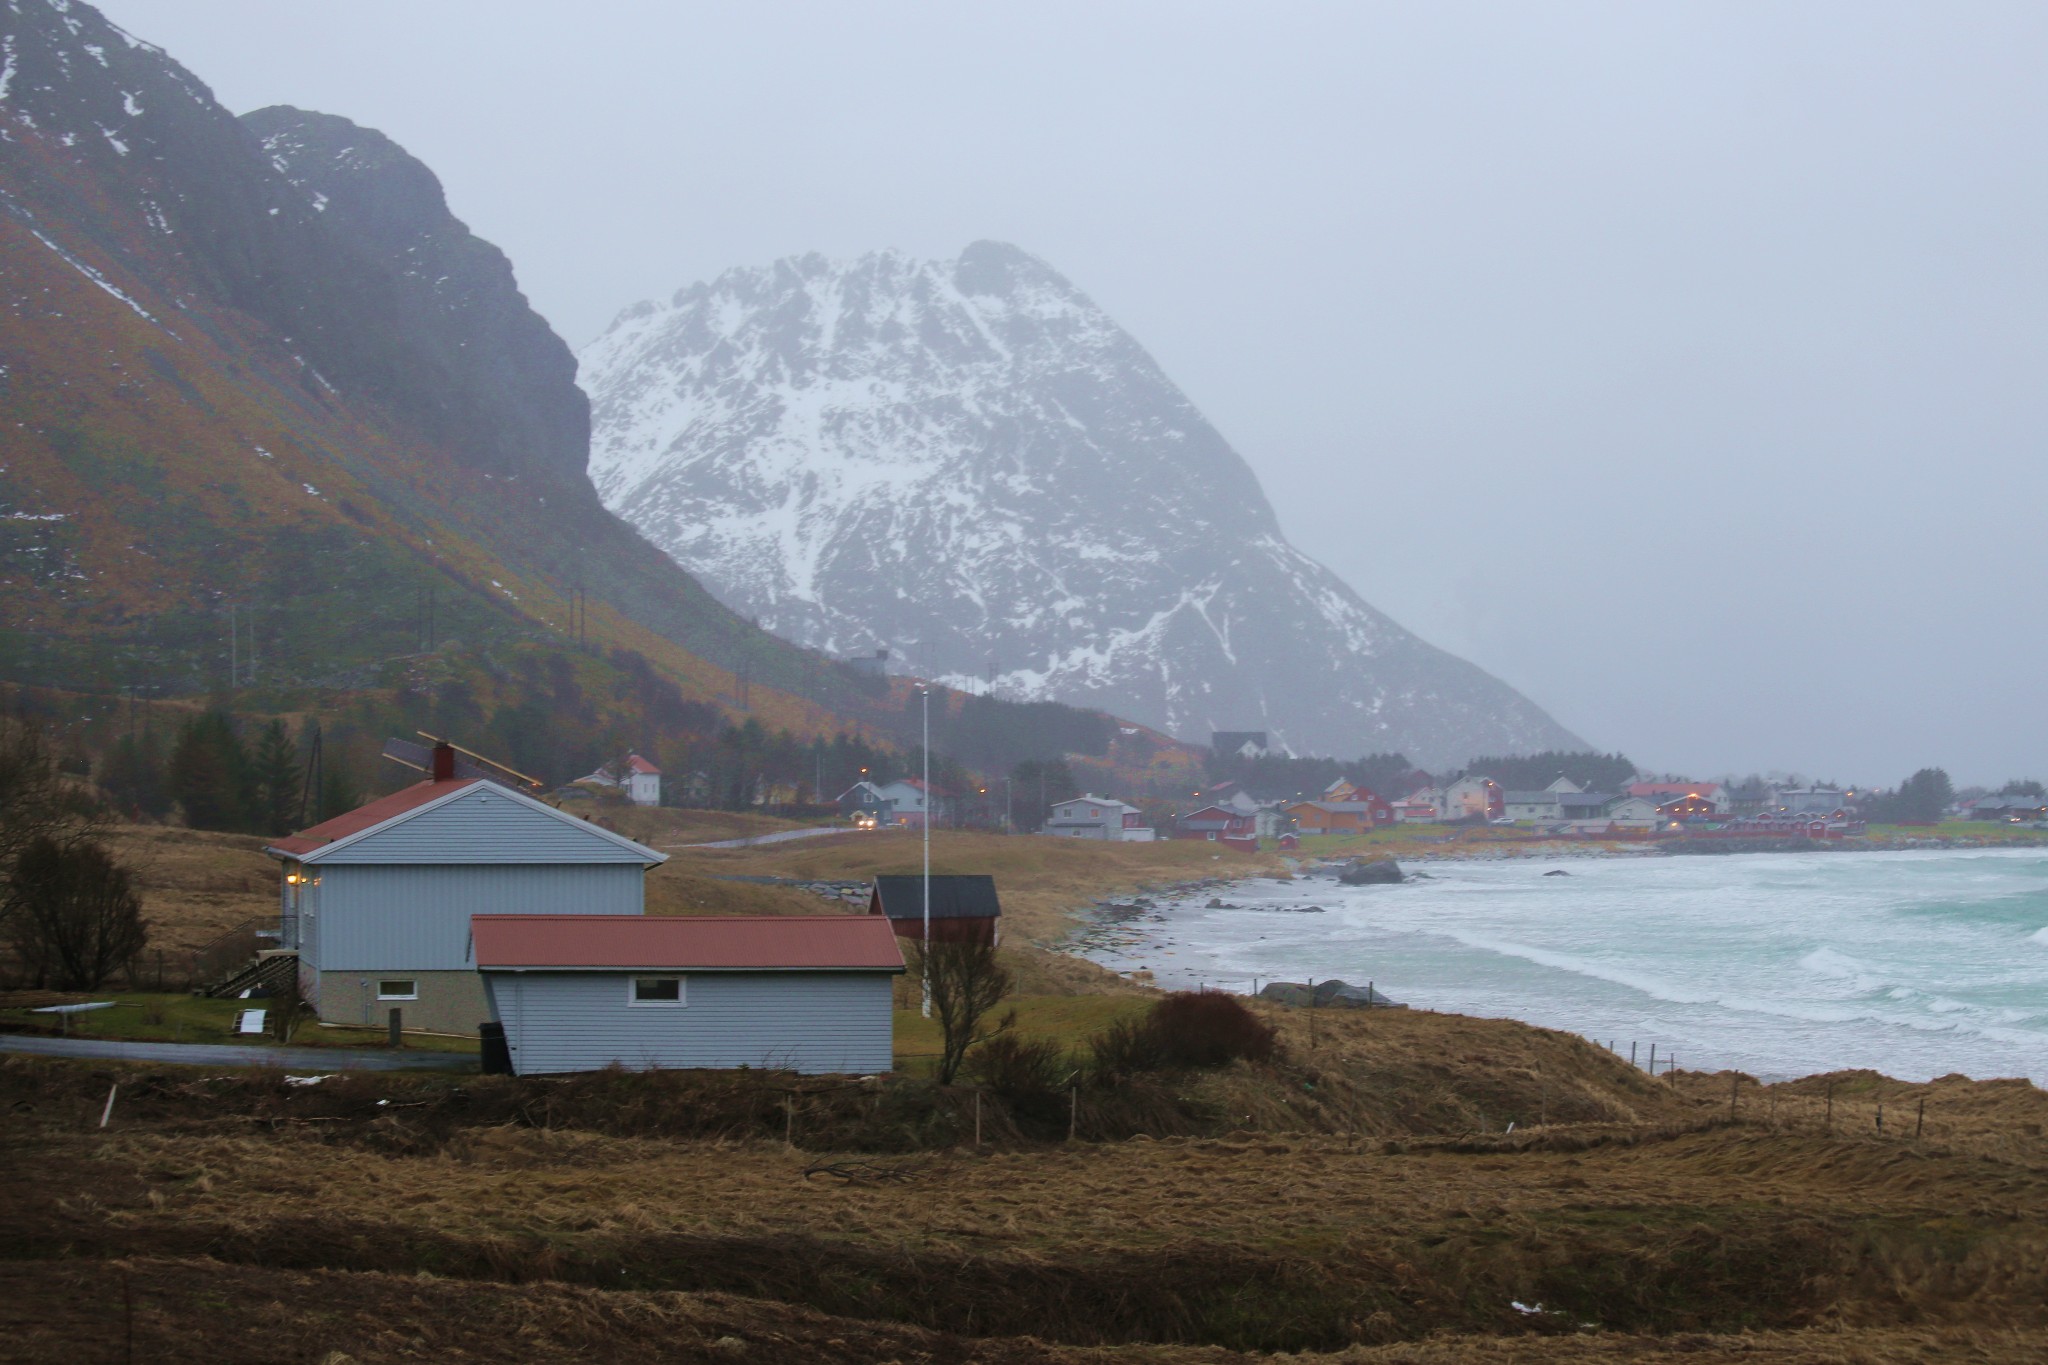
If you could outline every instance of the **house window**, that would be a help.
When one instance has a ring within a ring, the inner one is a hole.
[[[394,980],[380,980],[377,984],[377,999],[381,1001],[398,1000],[416,1000],[418,997],[416,981],[411,979],[398,979]]]
[[[629,984],[629,1004],[636,1006],[680,1006],[685,1004],[684,983],[680,976],[632,977]]]

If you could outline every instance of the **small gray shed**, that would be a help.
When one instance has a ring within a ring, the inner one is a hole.
[[[476,915],[471,922],[476,966],[482,977],[490,1017],[503,1025],[515,1074],[538,1074],[600,1069],[615,1063],[631,1069],[760,1068],[816,1073],[881,1074],[892,1067],[893,1015],[890,978],[904,972],[903,958],[886,920],[855,915],[801,916]]]

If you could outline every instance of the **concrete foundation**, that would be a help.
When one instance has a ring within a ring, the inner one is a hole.
[[[392,1008],[402,1009],[404,1028],[474,1036],[489,1015],[480,974],[475,969],[456,971],[425,971],[385,972],[327,971],[318,974],[317,1015],[323,1022],[384,1027]],[[417,993],[417,999],[378,999],[380,981],[412,980]]]

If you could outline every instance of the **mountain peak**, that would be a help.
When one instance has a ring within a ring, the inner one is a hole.
[[[954,284],[963,294],[1007,296],[1023,284],[1036,284],[1071,293],[1076,292],[1071,284],[1040,259],[1011,244],[990,240],[979,240],[967,246],[957,260],[953,274]]]
[[[1412,637],[1287,543],[1253,473],[1134,338],[1053,268],[1012,244],[982,240],[948,263],[883,251],[842,262],[807,254],[681,289],[666,305],[631,308],[579,357],[594,416],[591,474],[604,500],[736,609],[797,642],[845,654],[887,645],[905,670],[964,686],[1103,708],[1202,742],[1211,729],[1266,728],[1300,750],[1347,754],[1399,748],[1423,763],[1461,762],[1473,754],[1577,746],[1578,741],[1506,685]]]

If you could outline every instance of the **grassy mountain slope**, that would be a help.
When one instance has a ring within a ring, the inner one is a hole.
[[[229,609],[246,633],[231,651],[277,700],[391,683],[395,663],[425,650],[557,649],[576,635],[575,594],[586,594],[580,633],[597,646],[639,652],[687,695],[733,707],[741,692],[762,723],[806,732],[860,722],[874,703],[856,679],[740,620],[598,504],[581,469],[588,419],[568,351],[524,304],[505,259],[449,215],[430,172],[386,140],[342,120],[273,109],[257,119],[269,141],[301,133],[294,146],[274,150],[165,54],[127,37],[85,6],[11,0],[2,7],[7,78],[0,96],[0,679],[80,691],[145,685],[162,695],[216,690],[229,683]],[[376,163],[338,167],[318,155],[338,138],[379,145]],[[450,269],[407,270],[402,237]]]

